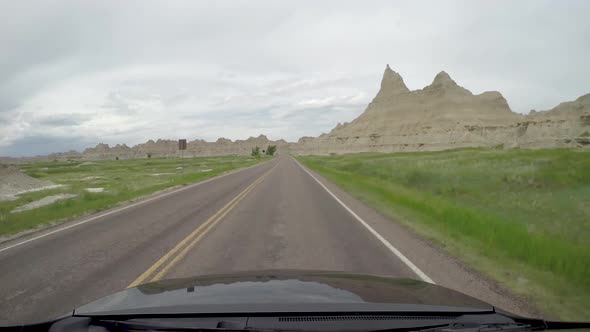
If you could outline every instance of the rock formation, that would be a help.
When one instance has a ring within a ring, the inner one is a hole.
[[[146,142],[130,147],[124,144],[111,147],[108,144],[100,143],[94,147],[85,149],[82,153],[72,151],[65,153],[57,153],[49,155],[48,159],[68,160],[83,159],[89,160],[108,159],[124,159],[158,157],[186,157],[209,156],[232,155],[249,155],[253,147],[258,146],[263,150],[269,145],[277,145],[277,152],[287,152],[289,143],[283,140],[273,141],[269,140],[266,136],[261,135],[257,137],[251,137],[245,140],[236,140],[235,142],[225,138],[220,138],[215,142],[209,142],[202,140],[195,140],[188,142],[186,150],[180,151],[177,140],[169,140],[159,139],[156,141],[150,140]]]
[[[527,115],[523,115],[512,112],[505,98],[497,91],[489,91],[476,95],[459,85],[444,71],[437,74],[432,83],[421,90],[410,91],[404,83],[402,77],[387,66],[384,73],[379,92],[361,115],[348,124],[338,124],[329,134],[314,138],[307,138],[300,140],[298,145],[293,146],[292,152],[304,154],[319,154],[373,151],[384,152],[430,150],[440,150],[464,147],[493,146],[538,148],[543,147],[588,147],[588,139],[583,133],[590,131],[590,95],[582,96],[573,102],[563,103],[549,111]]]
[[[505,98],[498,91],[489,91],[476,95],[459,85],[444,71],[437,74],[431,84],[420,90],[409,91],[400,75],[387,66],[383,75],[380,90],[364,112],[350,123],[340,123],[331,131],[318,137],[301,137],[297,143],[289,143],[283,140],[272,141],[263,135],[235,141],[220,137],[215,143],[197,139],[189,142],[186,150],[180,151],[176,140],[153,140],[130,147],[124,144],[111,147],[106,144],[100,144],[81,153],[73,151],[48,155],[48,159],[119,159],[157,157],[186,157],[232,155],[248,155],[255,146],[265,149],[269,145],[277,145],[277,153],[314,154],[347,153],[373,151],[380,152],[440,150],[464,147],[512,147],[533,148],[578,147],[590,149],[590,94],[583,95],[574,101],[561,103],[553,109],[524,115],[512,112]],[[14,164],[14,158],[0,158],[0,163],[4,160]]]
[[[523,121],[517,124],[517,145],[524,148],[572,147],[583,147],[590,148],[590,94],[586,94],[578,98],[574,101],[562,103],[548,111],[532,112],[525,117]]]

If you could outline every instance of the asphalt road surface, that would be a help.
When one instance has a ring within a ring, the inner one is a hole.
[[[38,321],[54,318],[86,303],[134,285],[154,280],[214,273],[268,269],[305,269],[346,271],[407,277],[431,281],[423,269],[441,271],[435,266],[445,261],[430,252],[428,246],[408,243],[414,241],[400,229],[391,229],[393,223],[387,221],[356,201],[343,202],[334,189],[330,189],[290,157],[282,156],[261,164],[175,191],[156,195],[147,200],[41,232],[0,245],[0,325]],[[459,288],[469,289],[470,278],[457,281],[453,274],[440,272]],[[447,266],[451,272],[461,270],[455,266]],[[409,251],[412,260],[403,255]]]

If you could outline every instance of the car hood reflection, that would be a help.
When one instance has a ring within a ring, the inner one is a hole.
[[[389,311],[396,310],[448,311],[460,309],[464,311],[475,311],[492,310],[490,305],[461,293],[432,284],[410,279],[357,274],[328,272],[290,271],[281,270],[204,276],[200,277],[166,280],[145,284],[116,293],[81,307],[75,311],[76,315],[120,314],[145,313],[177,314],[188,313],[211,313],[216,312],[231,313],[301,311]]]

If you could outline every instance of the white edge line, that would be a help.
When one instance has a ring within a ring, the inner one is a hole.
[[[360,223],[372,234],[395,255],[404,263],[419,277],[424,281],[430,283],[435,284],[435,282],[429,277],[402,253],[368,224],[359,216],[343,202],[333,193],[320,181],[311,173],[304,167],[293,157],[292,157],[299,166],[303,170],[309,175],[324,189],[343,207]]]
[[[90,218],[43,234],[8,246],[0,249],[0,253],[10,249],[42,238],[86,223],[133,207],[167,196],[213,181],[235,173],[265,164],[273,160],[273,159],[257,164],[235,170],[189,185],[167,192],[157,196],[153,197],[113,210]]]

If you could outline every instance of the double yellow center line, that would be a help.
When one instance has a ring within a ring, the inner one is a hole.
[[[196,229],[162,257],[127,287],[129,288],[134,287],[149,280],[151,282],[159,280],[174,266],[219,222],[258,184],[278,165],[274,165],[270,170],[266,172],[246,188]]]

